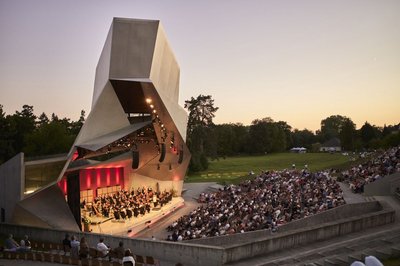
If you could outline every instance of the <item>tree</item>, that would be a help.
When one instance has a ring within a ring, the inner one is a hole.
[[[4,113],[3,109],[3,105],[0,104],[0,164],[11,158],[11,157],[15,155],[15,153],[12,145],[13,143],[10,132],[10,118]]]
[[[353,149],[356,131],[351,129],[353,124],[355,126],[353,122],[350,118],[344,116],[338,115],[333,115],[321,121],[321,129],[317,133],[320,142],[322,143],[331,139],[335,137],[340,138],[342,142],[343,147],[343,140],[345,143],[345,147],[352,147]],[[341,132],[345,128],[345,132]],[[351,136],[348,134],[354,134]]]
[[[207,169],[208,166],[207,155],[216,156],[217,152],[217,145],[213,145],[215,142],[215,137],[213,125],[213,120],[216,112],[219,108],[214,106],[214,101],[210,95],[199,95],[197,98],[191,97],[191,99],[185,101],[184,107],[189,111],[189,115],[187,127],[187,144],[192,154],[191,163],[189,167],[190,171],[199,171]],[[204,150],[206,146],[208,150]]]
[[[85,111],[83,110],[81,110],[81,114],[79,120],[71,123],[71,134],[77,136],[85,121]]]
[[[287,134],[286,130],[291,127],[285,122],[281,121],[279,122],[275,122],[269,117],[261,119],[257,119],[252,122],[249,129],[247,150],[249,154],[263,154],[273,152],[281,152],[286,150],[288,146],[287,143]]]
[[[307,129],[300,130],[296,129],[292,132],[293,146],[296,147],[304,147],[308,149],[312,149],[312,144],[316,143],[316,138],[315,134],[311,131]]]
[[[13,141],[13,150],[18,153],[25,150],[23,150],[27,143],[26,139],[29,133],[30,134],[35,130],[36,126],[36,117],[33,112],[33,106],[23,105],[21,112],[17,111],[15,114],[10,117],[10,134]]]
[[[38,120],[40,120],[37,123],[39,128],[40,127],[44,125],[49,123],[49,119],[45,113],[44,112],[39,116]]]
[[[248,133],[248,127],[247,127],[240,123],[235,124],[231,123],[227,124],[215,125],[215,129],[217,140],[217,150],[218,156],[223,156],[221,157],[237,155],[245,152],[246,141]]]
[[[373,126],[367,122],[365,122],[365,124],[361,127],[359,131],[362,142],[364,147],[368,149],[369,148],[371,148],[371,141],[375,139],[378,139],[381,134],[380,135],[380,131],[377,127]]]
[[[344,150],[346,150],[350,151],[354,149],[355,140],[356,136],[356,130],[355,125],[350,119],[346,119],[347,120],[344,120],[342,126],[341,124],[340,136],[341,144]]]
[[[31,156],[48,155],[68,152],[75,138],[74,135],[69,134],[67,126],[60,120],[55,120],[43,125],[27,136],[27,145],[24,149],[27,156]]]

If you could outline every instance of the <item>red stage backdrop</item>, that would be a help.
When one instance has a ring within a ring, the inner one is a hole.
[[[120,185],[122,190],[124,187],[124,170],[122,166],[117,168],[98,168],[86,169],[80,170],[79,174],[80,182],[80,189],[81,191],[85,190],[92,189],[95,197],[97,187],[98,188],[103,187],[115,186]],[[67,192],[67,185],[66,180],[64,177],[58,184],[65,196]]]

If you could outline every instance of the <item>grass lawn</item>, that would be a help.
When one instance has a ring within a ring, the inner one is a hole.
[[[291,168],[293,163],[298,168],[303,168],[306,163],[311,171],[316,171],[331,168],[343,168],[351,163],[350,156],[345,156],[340,153],[331,154],[327,153],[306,153],[302,154],[292,153],[279,153],[260,156],[229,157],[225,159],[221,159],[210,162],[208,170],[201,172],[189,174],[185,180],[187,182],[208,182],[231,183],[236,183],[247,178],[250,171],[252,171],[257,174],[261,172],[261,170],[282,170],[286,168]]]

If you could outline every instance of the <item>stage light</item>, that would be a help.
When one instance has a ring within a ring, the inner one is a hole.
[[[150,104],[150,108],[153,109],[154,107],[154,105],[152,104]]]
[[[150,98],[146,98],[146,103],[150,104],[152,101],[152,99]]]
[[[153,112],[154,113],[158,112],[154,109]]]

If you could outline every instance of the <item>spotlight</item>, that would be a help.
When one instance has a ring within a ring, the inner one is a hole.
[[[150,98],[146,98],[146,103],[150,104],[152,101],[152,99]]]
[[[154,113],[158,112],[154,109],[153,112]]]
[[[153,109],[154,107],[154,105],[152,104],[150,104],[150,108]]]

